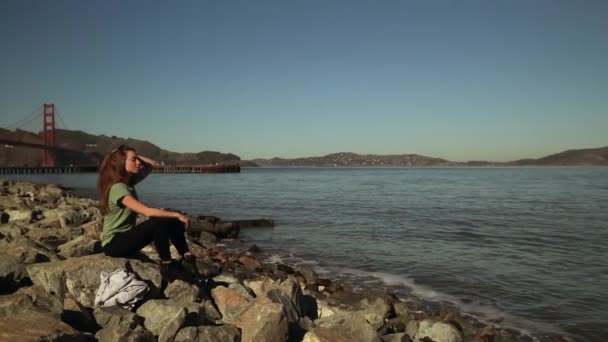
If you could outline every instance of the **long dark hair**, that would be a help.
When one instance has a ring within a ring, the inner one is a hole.
[[[136,151],[132,148],[121,145],[106,156],[100,166],[97,187],[100,197],[98,207],[103,215],[108,212],[108,199],[110,190],[113,185],[119,182],[122,182],[129,185],[133,185],[131,175],[126,171],[125,166],[127,155],[127,151]]]

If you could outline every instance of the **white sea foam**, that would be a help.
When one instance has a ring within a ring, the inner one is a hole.
[[[411,295],[423,300],[431,302],[443,302],[451,304],[458,308],[463,314],[468,315],[484,323],[498,327],[504,327],[509,328],[532,338],[532,331],[538,331],[549,332],[559,334],[566,334],[564,331],[552,325],[533,321],[503,312],[493,307],[481,304],[478,302],[466,303],[454,296],[434,290],[427,286],[416,284],[415,280],[411,277],[392,274],[381,272],[371,272],[346,268],[337,268],[332,271],[345,275],[365,279],[363,282],[371,284],[370,278],[373,278],[387,286],[394,287],[404,287],[411,290]],[[411,299],[406,297],[401,300],[408,301]],[[498,321],[500,324],[494,323]]]

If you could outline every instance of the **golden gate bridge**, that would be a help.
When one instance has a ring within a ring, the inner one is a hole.
[[[0,144],[6,147],[19,146],[38,149],[42,150],[43,157],[41,166],[0,166],[0,174],[21,173],[66,173],[89,172],[97,172],[101,159],[101,154],[96,151],[92,151],[87,147],[83,150],[74,149],[57,146],[56,113],[58,119],[66,126],[53,103],[45,103],[28,116],[11,125],[7,126],[8,129],[17,128],[21,128],[39,118],[42,113],[43,125],[43,129],[42,133],[44,144],[31,142],[19,141],[7,139],[0,137]],[[163,173],[211,173],[240,172],[240,165],[164,165],[155,167],[154,172]],[[64,165],[57,164],[57,152],[69,155],[87,155],[90,163],[77,165],[72,164]]]

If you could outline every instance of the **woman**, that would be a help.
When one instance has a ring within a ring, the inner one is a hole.
[[[174,280],[180,272],[180,265],[184,266],[191,272],[195,272],[195,261],[194,256],[190,254],[185,237],[185,230],[189,225],[189,218],[181,213],[149,207],[139,201],[134,185],[143,180],[152,170],[156,163],[151,159],[137,155],[134,149],[121,145],[104,158],[99,171],[98,188],[100,195],[99,208],[104,217],[103,221],[102,244],[103,250],[106,255],[114,257],[129,257],[153,241],[161,262],[161,273],[167,280]],[[175,246],[182,258],[179,262],[172,261],[170,253],[170,241]],[[136,226],[137,213],[150,218]]]

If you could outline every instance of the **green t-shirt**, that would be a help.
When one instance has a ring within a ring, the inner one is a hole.
[[[134,212],[120,203],[125,196],[132,196],[136,199],[138,199],[135,189],[123,183],[115,183],[110,190],[108,200],[108,212],[104,216],[102,238],[102,247],[109,243],[115,234],[127,231],[134,227],[136,223],[137,213]]]

